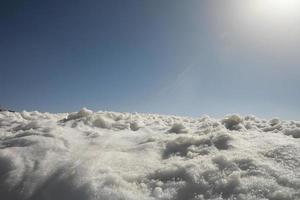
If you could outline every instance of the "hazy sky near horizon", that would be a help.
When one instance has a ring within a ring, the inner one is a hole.
[[[259,0],[230,1],[206,0],[91,0],[87,1],[79,0],[65,1],[53,0],[37,1],[5,0],[0,2],[0,104],[15,110],[35,110],[53,112],[75,111],[84,106],[94,110],[106,110],[126,112],[144,112],[193,116],[207,115],[219,117],[229,113],[252,114],[264,117],[278,116],[289,119],[300,119],[300,15],[299,4],[274,7],[270,0],[261,0],[268,2],[263,4],[253,3]]]

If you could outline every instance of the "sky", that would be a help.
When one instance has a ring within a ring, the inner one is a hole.
[[[267,118],[275,117],[300,120],[300,15],[300,5],[297,1],[269,0],[247,0],[243,1],[233,0],[224,1],[212,0],[87,0],[43,0],[3,0],[0,4],[0,105],[16,111],[68,112],[78,110],[82,107],[99,110],[169,114],[198,117],[205,114],[215,117],[221,117],[230,113],[237,113],[242,115],[251,114]]]

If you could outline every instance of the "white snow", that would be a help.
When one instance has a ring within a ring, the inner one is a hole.
[[[190,118],[149,114],[105,112],[94,112],[84,108],[77,113],[69,113],[55,114],[35,112],[0,112],[0,199],[7,200],[118,200],[193,200],[221,200],[225,199],[238,200],[300,200],[300,122],[294,121],[287,121],[276,118],[269,120],[258,119],[254,116],[229,115],[222,119],[213,119],[207,116],[199,118]]]

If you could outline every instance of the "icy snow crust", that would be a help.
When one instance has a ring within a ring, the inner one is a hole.
[[[178,200],[199,199],[220,200],[224,199],[249,200],[300,200],[300,123],[296,121],[283,121],[279,119],[262,120],[252,116],[241,117],[236,115],[228,116],[220,120],[213,119],[208,117],[194,118],[188,118],[169,116],[107,112],[94,112],[83,108],[78,113],[64,114],[56,114],[33,112],[12,113],[8,112],[0,112],[0,199],[7,200],[118,200]]]

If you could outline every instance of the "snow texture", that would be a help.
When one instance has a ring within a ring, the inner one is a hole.
[[[254,116],[243,117],[236,115],[231,115],[219,120],[206,116],[199,118],[188,118],[173,116],[165,116],[150,114],[103,112],[94,112],[85,108],[76,113],[67,113],[55,114],[35,112],[0,112],[0,199],[7,200],[153,200],[221,200],[225,199],[234,200],[300,200],[300,123],[296,121],[286,121],[276,118],[269,120],[258,119]]]

